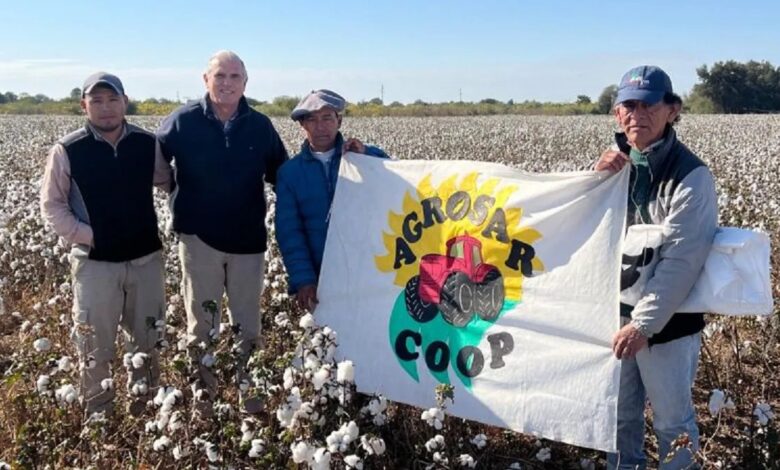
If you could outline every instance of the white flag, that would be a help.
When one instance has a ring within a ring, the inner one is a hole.
[[[451,383],[455,391],[450,414],[570,444],[608,451],[615,451],[617,402],[620,367],[611,350],[612,335],[619,329],[619,288],[628,170],[614,175],[593,172],[529,174],[494,163],[459,161],[390,161],[349,154],[343,160],[330,218],[315,319],[338,332],[339,355],[355,363],[355,381],[359,392],[383,394],[390,399],[426,408],[435,405],[434,387]]]

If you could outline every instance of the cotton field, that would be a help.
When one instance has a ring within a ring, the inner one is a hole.
[[[316,326],[311,316],[297,309],[286,293],[285,273],[270,228],[271,245],[266,255],[264,347],[252,357],[252,383],[239,384],[267,395],[264,412],[255,417],[243,417],[237,409],[237,385],[222,386],[211,421],[192,420],[184,335],[185,315],[179,291],[179,265],[173,237],[166,234],[168,305],[165,323],[152,326],[166,332],[161,342],[162,387],[152,397],[142,384],[127,384],[127,371],[146,358],[117,352],[113,378],[101,384],[117,391],[116,415],[84,417],[77,394],[79,360],[70,338],[72,298],[66,247],[43,224],[37,204],[47,149],[60,137],[82,125],[81,117],[0,116],[0,416],[0,468],[365,468],[600,468],[606,465],[603,454],[454,418],[447,415],[448,389],[431,390],[440,406],[424,410],[390,402],[383,397],[357,394],[352,383],[353,363],[334,361],[338,332]],[[694,393],[702,438],[698,458],[705,468],[780,468],[780,428],[776,417],[780,409],[780,327],[777,305],[771,318],[709,316]],[[530,172],[586,170],[612,141],[613,119],[601,116],[557,117],[504,116],[463,118],[347,118],[342,128],[345,134],[379,146],[400,159],[449,159],[497,161]],[[684,116],[678,127],[678,137],[709,164],[717,180],[721,225],[755,228],[768,233],[772,241],[773,294],[780,298],[780,116]],[[223,385],[230,379],[231,329],[215,331],[202,359],[219,372]],[[303,134],[290,119],[273,120],[291,155],[297,153]],[[140,396],[148,400],[145,412],[137,419],[124,411],[132,399]],[[163,194],[156,195],[161,231],[170,219]],[[132,122],[154,131],[160,118],[130,118]],[[648,431],[647,449],[657,459],[655,440]]]

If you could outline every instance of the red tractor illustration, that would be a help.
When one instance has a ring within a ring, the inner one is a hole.
[[[439,310],[447,322],[457,327],[465,326],[472,318],[474,314],[487,321],[496,319],[504,303],[504,287],[502,275],[496,267],[482,261],[481,244],[479,240],[468,235],[461,235],[451,239],[446,243],[447,255],[433,254],[424,255],[420,262],[420,274],[411,278],[407,283],[405,290],[405,300],[408,313],[420,323],[432,320]]]

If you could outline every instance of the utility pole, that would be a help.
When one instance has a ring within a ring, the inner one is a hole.
[[[461,102],[463,101],[462,99],[462,88],[459,88],[459,102],[463,103]]]
[[[384,87],[382,83],[381,85],[380,94],[380,98],[382,102],[383,105],[384,103]]]

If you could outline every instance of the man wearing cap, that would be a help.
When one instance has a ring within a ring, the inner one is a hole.
[[[129,369],[128,387],[135,396],[128,410],[135,415],[142,413],[146,402],[142,395],[153,392],[159,381],[158,353],[155,346],[160,337],[156,327],[165,312],[162,249],[153,202],[153,184],[166,189],[171,176],[164,163],[156,160],[156,140],[154,135],[124,121],[128,100],[119,77],[103,72],[88,76],[83,86],[81,105],[88,119],[84,127],[63,137],[49,152],[41,193],[42,214],[58,235],[72,246],[70,257],[73,286],[73,336],[80,358],[80,395],[88,417],[96,412],[111,413],[114,393],[110,380],[110,364],[114,357],[117,326],[121,326],[126,335],[128,352],[137,355],[133,365]]]
[[[196,411],[203,417],[211,416],[216,389],[216,377],[204,355],[210,352],[201,348],[219,332],[223,292],[227,295],[229,320],[238,336],[239,359],[236,365],[238,382],[242,383],[241,402],[243,410],[249,413],[259,413],[261,404],[258,397],[250,397],[243,392],[250,379],[245,368],[248,357],[260,341],[261,325],[260,299],[264,272],[264,254],[267,248],[265,183],[276,184],[277,169],[287,160],[287,151],[268,117],[250,108],[244,95],[248,75],[243,62],[233,51],[219,51],[210,58],[203,78],[207,92],[203,98],[183,105],[164,120],[157,133],[165,159],[173,164],[176,188],[172,195],[173,230],[179,235],[179,254],[182,266],[182,288],[187,316],[191,357],[198,366]],[[217,312],[204,306],[205,302],[214,302]]]
[[[282,166],[278,176],[276,212],[276,236],[289,278],[289,289],[301,307],[312,311],[317,302],[316,291],[325,245],[330,209],[334,194],[342,154],[349,151],[381,158],[388,158],[384,151],[374,146],[365,145],[355,138],[344,139],[339,130],[346,101],[339,95],[329,90],[322,89],[311,92],[301,100],[291,114],[291,118],[299,123],[306,137],[299,154]]]
[[[679,119],[683,101],[673,91],[670,77],[656,66],[640,66],[629,70],[621,79],[613,114],[622,131],[616,135],[616,148],[604,152],[595,166],[596,170],[617,171],[630,163],[630,185],[628,199],[627,226],[638,224],[661,224],[667,231],[664,242],[658,251],[660,259],[640,301],[633,307],[621,304],[622,327],[613,338],[613,350],[617,358],[622,360],[618,407],[617,453],[608,455],[609,468],[646,468],[646,458],[643,451],[645,399],[649,399],[653,412],[653,426],[659,442],[659,469],[693,468],[699,438],[692,398],[692,388],[696,373],[704,319],[702,313],[675,313],[697,280],[711,246],[717,226],[718,212],[714,179],[707,165],[678,140],[673,126]],[[674,450],[672,442],[683,443],[683,448]],[[686,434],[689,445],[685,447]]]

